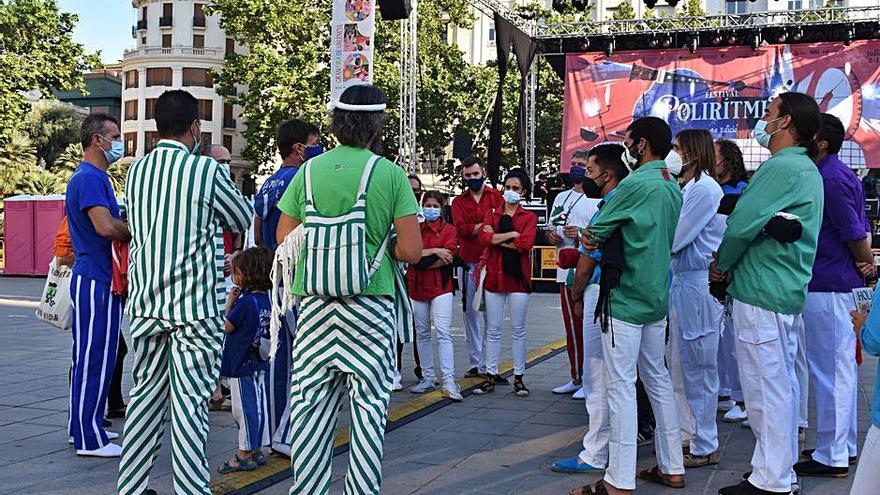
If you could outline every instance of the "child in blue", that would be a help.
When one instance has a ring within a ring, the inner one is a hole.
[[[263,248],[251,248],[242,252],[232,260],[232,275],[235,286],[229,297],[226,307],[225,338],[222,355],[220,375],[229,378],[232,402],[232,414],[239,427],[238,454],[218,469],[221,474],[237,471],[250,471],[267,462],[261,448],[270,444],[268,406],[265,382],[268,368],[269,334],[269,324],[271,316],[271,304],[268,293],[271,286],[270,274],[273,257],[270,250]]]
[[[857,495],[875,493],[880,482],[880,471],[876,468],[880,462],[880,368],[878,373],[875,385],[871,415],[871,424],[866,437],[859,461],[850,495]],[[852,319],[857,338],[861,340],[863,352],[873,356],[880,356],[880,291],[875,289],[871,304],[872,308],[867,314],[863,311],[851,311]]]

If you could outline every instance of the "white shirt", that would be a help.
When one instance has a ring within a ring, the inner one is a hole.
[[[557,258],[561,249],[576,248],[578,244],[578,239],[564,237],[563,230],[565,225],[573,225],[582,229],[587,227],[591,218],[598,209],[599,199],[588,198],[585,194],[577,192],[571,189],[556,196],[549,218],[548,226],[555,226],[557,235],[563,237],[563,241],[557,248]],[[557,283],[564,283],[568,276],[569,269],[562,269],[557,267]]]
[[[724,216],[716,214],[724,192],[716,181],[706,173],[702,173],[699,180],[691,179],[682,190],[683,202],[672,249],[671,269],[673,274],[698,270],[707,270],[712,260],[712,255],[719,247],[726,225]]]

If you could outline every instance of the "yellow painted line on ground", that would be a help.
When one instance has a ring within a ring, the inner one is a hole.
[[[39,301],[31,301],[16,299],[0,298],[0,306],[14,307],[27,308],[36,308],[40,305]]]
[[[212,495],[231,495],[252,493],[289,477],[290,459],[272,454],[267,459],[267,463],[254,471],[232,473],[215,477],[211,483]],[[417,415],[422,411],[448,399],[439,391],[435,391],[417,396],[389,410],[387,432],[394,428],[395,424]],[[527,355],[527,365],[531,365],[555,352],[565,348],[566,342],[564,338],[533,349]],[[337,428],[334,441],[334,456],[346,450],[349,440],[349,430],[347,425]],[[463,391],[481,383],[482,378],[469,378],[458,380]],[[507,360],[499,365],[499,373],[504,374],[513,370],[513,360]]]

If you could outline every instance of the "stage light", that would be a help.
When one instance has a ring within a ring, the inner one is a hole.
[[[697,50],[699,44],[699,40],[697,36],[695,35],[689,38],[687,42],[687,47],[689,51],[691,54],[695,54]]]
[[[644,4],[645,4],[647,8],[652,9],[656,6],[657,2],[657,0],[644,0]]]
[[[571,3],[573,7],[577,10],[582,11],[582,12],[586,10],[589,5],[589,1],[587,0],[572,0]]]
[[[877,23],[874,28],[873,35],[874,38],[880,38],[880,23]]]
[[[736,44],[737,40],[737,38],[735,34],[731,33],[728,37],[727,39],[727,43],[731,45],[732,45]]]
[[[560,13],[564,12],[567,6],[567,0],[553,0],[552,4],[552,8],[556,11]]]
[[[844,44],[849,47],[852,43],[855,37],[855,30],[852,26],[848,28],[847,29],[844,35]]]
[[[606,43],[605,49],[604,52],[607,58],[612,56],[614,51],[615,45],[614,39],[609,39]]]
[[[754,33],[751,40],[751,46],[753,50],[756,50],[760,47],[761,43],[761,37],[760,33]]]
[[[668,35],[666,35],[661,43],[664,48],[669,48],[672,44],[672,40],[670,36]]]
[[[658,46],[659,42],[657,38],[656,37],[652,37],[648,44],[650,48],[655,48]]]
[[[716,33],[711,40],[713,45],[717,45],[716,46],[720,44],[722,40],[720,33]]]
[[[581,42],[580,45],[580,49],[582,52],[586,52],[589,48],[590,44],[588,38],[584,38]]]
[[[790,38],[794,41],[800,41],[803,37],[803,30],[800,28],[796,28],[793,32]]]
[[[666,0],[666,3],[670,6],[674,7],[677,6],[678,2],[678,0]]]

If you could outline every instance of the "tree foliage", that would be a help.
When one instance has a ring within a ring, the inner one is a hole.
[[[36,103],[26,120],[25,129],[36,149],[37,163],[50,171],[56,159],[71,145],[80,142],[80,129],[83,117],[68,105],[55,101],[46,101]]]
[[[100,64],[98,56],[86,54],[82,46],[72,40],[72,34],[77,18],[74,14],[60,12],[56,0],[2,0],[0,4],[0,145],[9,141],[14,131],[21,128],[29,108],[29,103],[24,93],[36,90],[45,95],[50,95],[52,89],[64,91],[75,89],[85,90],[80,73]]]
[[[616,11],[612,14],[612,19],[617,20],[627,20],[636,19],[636,13],[632,5],[631,0],[622,0],[619,5]]]

